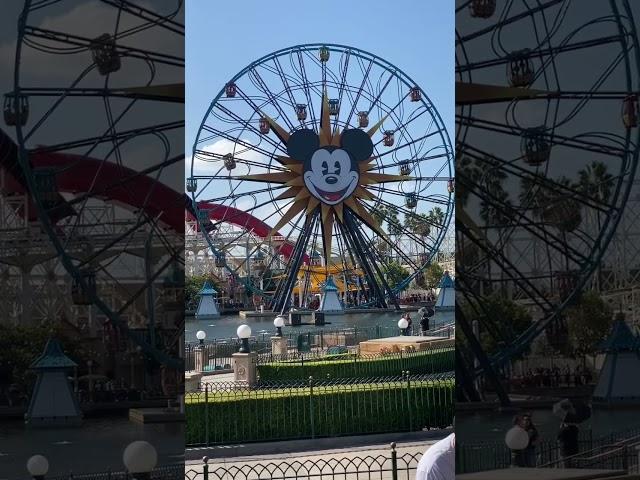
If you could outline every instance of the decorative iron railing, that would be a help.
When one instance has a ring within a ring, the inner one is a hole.
[[[258,463],[248,462],[244,464],[222,465],[218,466],[209,464],[210,460],[205,458],[201,465],[193,466],[188,466],[185,472],[185,480],[255,480],[259,479],[282,480],[334,480],[338,479],[361,480],[409,480],[415,478],[415,472],[422,453],[414,454],[409,453],[398,454],[393,443],[390,453],[383,455],[346,457],[342,458],[326,458],[314,460],[290,460],[279,462]]]
[[[451,426],[454,413],[454,388],[455,378],[453,372],[432,375],[407,375],[385,378],[370,378],[316,379],[282,382],[262,382],[251,388],[239,383],[209,383],[202,385],[201,391],[185,394],[186,430],[186,444],[190,446],[241,443],[256,441],[266,441],[410,431]]]

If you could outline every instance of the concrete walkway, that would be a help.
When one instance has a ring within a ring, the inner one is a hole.
[[[433,444],[451,433],[451,430],[436,430],[425,432],[414,432],[402,434],[392,434],[276,442],[235,446],[222,446],[187,450],[185,457],[185,473],[193,480],[199,480],[197,475],[203,471],[202,457],[208,457],[209,479],[218,480],[235,478],[250,479],[266,478],[266,472],[276,478],[312,478],[316,480],[335,478],[354,480],[361,478],[391,479],[391,452],[390,443],[395,440],[398,462],[399,478],[406,479],[415,478],[415,469],[422,454]]]

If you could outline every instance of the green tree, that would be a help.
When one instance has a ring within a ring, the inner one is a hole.
[[[463,306],[463,310],[468,321],[478,320],[480,328],[480,342],[484,350],[488,355],[492,355],[511,343],[521,334],[532,325],[532,319],[526,308],[498,294],[485,295],[478,300],[478,304],[483,305],[484,310],[477,310],[468,305]],[[462,339],[463,345],[467,339]]]
[[[569,337],[573,351],[577,354],[593,354],[597,348],[598,344],[605,339],[611,329],[613,322],[613,314],[611,309],[599,295],[595,291],[590,291],[583,294],[578,304],[568,309],[566,314],[569,333]]]
[[[384,274],[386,274],[387,282],[391,288],[395,288],[407,278],[409,277],[409,273],[406,269],[401,266],[401,264],[395,261],[384,264],[382,269]]]
[[[410,212],[405,215],[404,220],[404,226],[411,232],[419,236],[424,237],[429,236],[431,229],[430,224],[432,220],[426,213],[420,213]]]
[[[197,275],[185,278],[185,285],[184,289],[185,299],[185,305],[192,305],[195,301],[199,292],[202,288],[205,282],[208,281],[214,289],[218,289],[217,288],[215,281],[212,275]]]
[[[60,341],[66,354],[82,368],[90,357],[88,342],[83,337],[60,322],[50,322],[50,323],[33,326],[18,326],[0,325],[0,384],[8,385],[14,383],[22,387],[24,391],[29,392],[36,374],[29,369],[33,361],[41,355],[48,339],[54,337]]]
[[[431,263],[427,268],[425,272],[426,276],[427,284],[432,287],[436,287],[439,283],[444,273],[443,268],[437,263]]]

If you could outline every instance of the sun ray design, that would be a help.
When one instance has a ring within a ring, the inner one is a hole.
[[[289,187],[278,195],[275,200],[293,199],[288,205],[282,216],[272,229],[269,236],[283,227],[301,213],[308,218],[320,207],[323,245],[322,249],[327,267],[336,261],[332,257],[333,227],[336,222],[344,223],[344,209],[352,211],[363,224],[377,234],[389,241],[386,232],[370,212],[371,207],[362,202],[375,200],[376,196],[369,190],[367,186],[388,182],[398,182],[410,180],[412,176],[377,173],[372,140],[366,140],[371,145],[363,158],[354,159],[352,140],[354,136],[362,135],[362,131],[346,125],[342,130],[337,126],[332,130],[328,93],[325,88],[322,97],[319,129],[317,134],[312,130],[301,129],[307,140],[315,145],[314,150],[306,154],[298,148],[292,147],[293,139],[300,130],[288,132],[273,119],[261,112],[257,112],[270,123],[271,131],[288,150],[289,156],[275,155],[271,158],[280,165],[284,166],[286,170],[242,176],[243,180],[280,184]],[[323,198],[309,185],[307,176],[310,170],[318,167],[314,164],[313,155],[325,149],[325,153],[320,153],[321,160],[314,161],[327,170],[338,162],[333,155],[336,151],[342,151],[356,165],[350,169],[339,169],[334,172],[334,182],[338,182],[340,175],[352,175],[355,185],[350,184],[349,193],[336,200],[329,194],[328,198]],[[365,133],[369,139],[373,138],[379,130],[388,116],[384,116]]]

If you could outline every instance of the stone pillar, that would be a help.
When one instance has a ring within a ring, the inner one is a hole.
[[[257,363],[256,365],[257,355],[254,351],[249,353],[235,353],[232,355],[233,359],[234,381],[244,383],[250,386],[254,386],[257,382]]]
[[[204,373],[205,369],[208,364],[208,355],[207,350],[204,345],[199,345],[194,349],[195,357],[195,371],[200,374]]]
[[[286,355],[288,352],[288,342],[286,337],[271,336],[272,348],[272,355]]]
[[[185,372],[185,392],[189,393],[198,391],[200,388],[200,384],[202,377],[202,373],[189,372]],[[184,402],[184,397],[181,401]]]

